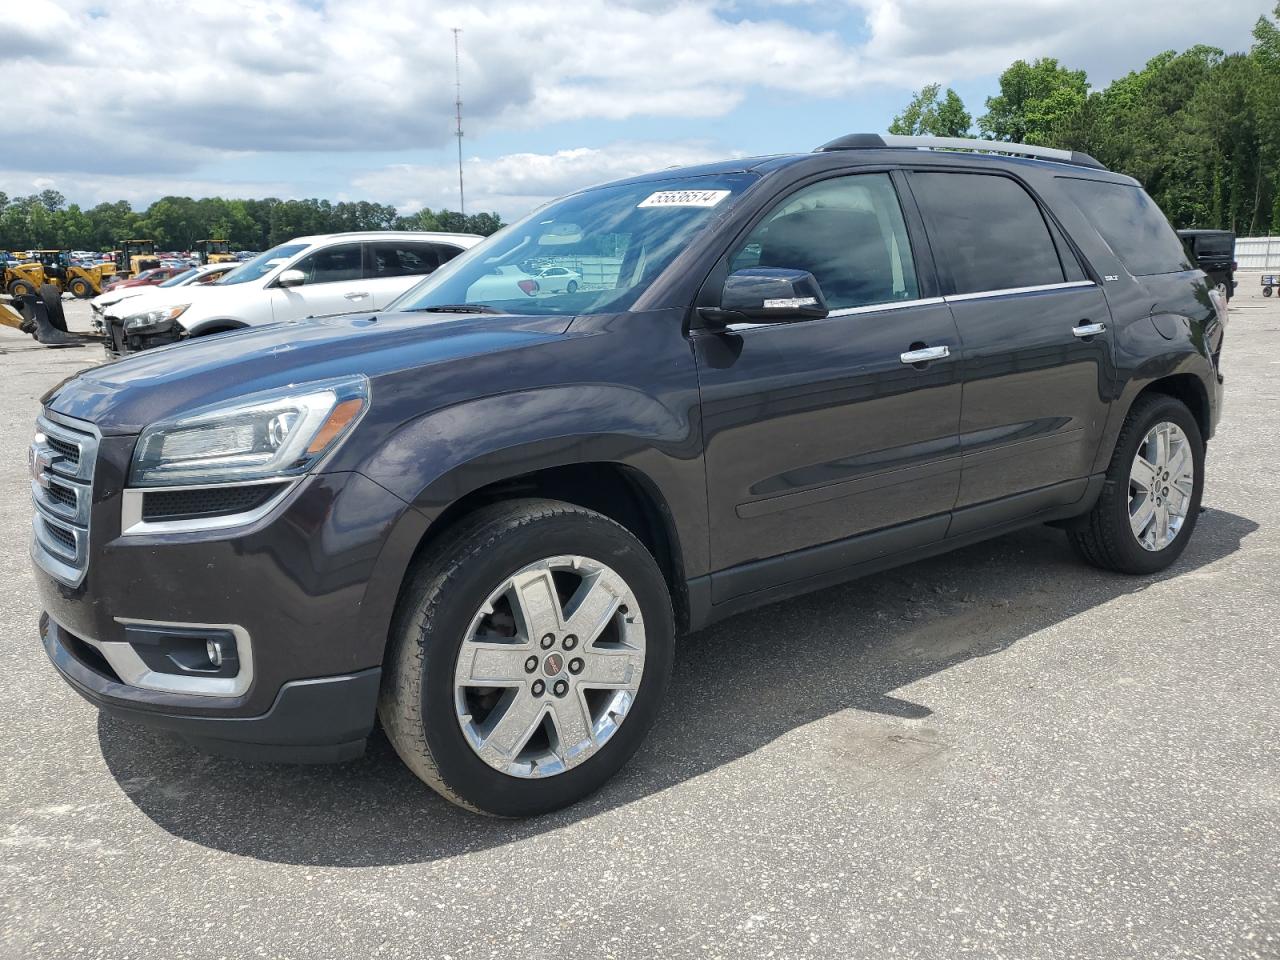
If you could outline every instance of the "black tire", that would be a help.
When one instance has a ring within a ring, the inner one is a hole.
[[[576,293],[579,287],[577,281],[569,281],[566,288],[567,293],[572,294]]]
[[[11,296],[16,297],[35,295],[36,291],[35,287],[29,282],[22,280],[15,280],[10,284],[8,292]]]
[[[504,817],[531,817],[567,806],[594,792],[618,771],[641,744],[656,719],[670,675],[674,649],[674,625],[669,591],[656,561],[628,530],[598,513],[559,501],[524,499],[486,506],[460,520],[410,571],[393,619],[379,705],[380,720],[397,753],[417,776],[450,801],[475,812]],[[597,753],[568,771],[538,779],[511,776],[487,765],[467,743],[455,714],[453,680],[458,653],[473,616],[503,579],[531,563],[566,553],[603,560],[624,579],[640,605],[645,631],[645,658],[642,679],[627,717]]]
[[[1272,287],[1264,287],[1262,292],[1264,297],[1272,297]]]
[[[1161,394],[1148,394],[1136,400],[1122,427],[1107,472],[1103,490],[1093,509],[1081,525],[1069,532],[1069,539],[1079,555],[1089,563],[1100,568],[1128,574],[1150,574],[1164,569],[1177,560],[1189,541],[1198,519],[1204,480],[1205,447],[1197,421],[1185,404],[1175,398]],[[1194,473],[1190,507],[1182,526],[1171,543],[1159,550],[1149,550],[1140,545],[1131,529],[1129,513],[1130,473],[1140,445],[1154,425],[1166,421],[1174,423],[1186,434],[1193,459]]]
[[[67,326],[61,298],[61,290],[53,284],[43,284],[39,290],[39,297],[44,304],[50,324],[57,329],[63,332],[67,332]]]
[[[92,287],[88,282],[82,278],[75,278],[69,285],[69,292],[75,297],[79,299],[85,299],[90,297],[92,293]]]

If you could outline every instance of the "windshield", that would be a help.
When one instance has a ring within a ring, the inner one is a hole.
[[[286,243],[273,248],[247,261],[234,270],[213,283],[212,285],[231,285],[259,279],[272,271],[282,262],[286,261],[307,248],[308,244],[302,243]]]
[[[176,275],[158,285],[160,287],[172,287],[181,285],[185,281],[194,276],[198,271],[193,268]]]
[[[409,311],[470,305],[508,313],[573,315],[627,310],[712,218],[726,209],[757,179],[751,174],[732,174],[636,183],[593,189],[549,204],[458,257],[394,301],[387,310]]]

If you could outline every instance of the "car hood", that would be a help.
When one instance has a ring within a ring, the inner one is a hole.
[[[555,317],[392,313],[369,315],[348,315],[279,323],[184,341],[85,371],[55,387],[42,400],[54,412],[94,423],[103,435],[136,434],[149,424],[196,408],[264,390],[360,373],[375,381],[381,376],[554,339],[565,334],[573,318]]]
[[[133,287],[131,288],[117,288],[93,298],[90,302],[91,306],[101,309],[111,306],[124,299],[139,295],[147,288]]]

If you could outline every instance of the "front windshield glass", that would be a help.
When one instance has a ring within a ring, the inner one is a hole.
[[[276,268],[280,264],[307,248],[306,243],[286,243],[273,248],[247,261],[211,285],[229,285],[247,282],[259,279]]]
[[[188,270],[178,274],[171,278],[159,284],[158,287],[172,287],[180,285],[185,281],[194,276],[198,271],[194,268]]]
[[[388,306],[389,311],[431,310],[435,308],[475,306],[506,313],[573,315],[627,310],[712,218],[725,210],[757,179],[752,174],[731,174],[634,183],[598,188],[552,202],[450,262]]]

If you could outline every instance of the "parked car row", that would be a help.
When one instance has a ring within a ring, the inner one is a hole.
[[[108,353],[118,356],[194,337],[288,320],[382,309],[421,279],[483,239],[477,235],[442,233],[389,231],[336,234],[295,238],[242,263],[220,264],[234,268],[210,281],[158,287],[148,297],[100,305]]]

